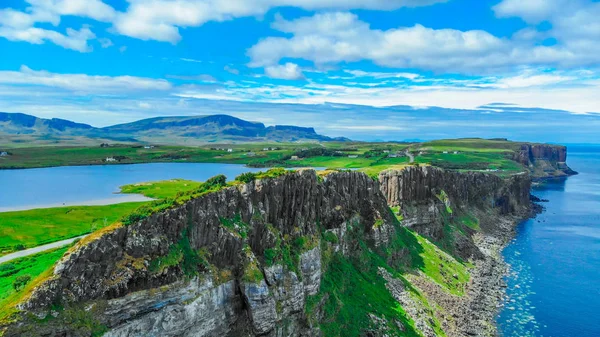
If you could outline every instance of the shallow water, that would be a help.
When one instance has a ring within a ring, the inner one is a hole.
[[[234,179],[240,173],[259,170],[240,165],[204,163],[154,163],[150,164],[84,166],[61,167],[17,170],[0,170],[0,212],[7,211],[67,205],[95,205],[148,200],[142,196],[135,195],[117,194],[120,186],[134,183],[179,178],[199,181],[203,181],[218,174],[224,174],[230,179]]]
[[[504,308],[498,318],[499,329],[503,336],[587,337],[600,336],[600,147],[569,147],[568,165],[581,174],[566,179],[549,182],[534,189],[533,194],[550,202],[541,203],[546,209],[542,214],[519,225],[517,237],[503,252],[507,262],[511,265],[511,274],[507,277],[508,289]]]

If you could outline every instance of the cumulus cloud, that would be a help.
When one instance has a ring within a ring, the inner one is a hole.
[[[59,26],[62,15],[69,15],[87,17],[97,20],[108,21],[114,17],[115,13],[113,8],[98,0],[26,0],[30,5],[24,12],[8,8],[0,10],[0,37],[13,41],[22,41],[34,44],[39,44],[50,42],[65,48],[87,53],[91,48],[87,42],[97,37],[86,25],[78,30],[71,28],[66,28],[66,34],[50,29],[35,27],[36,23],[48,23],[54,26]]]
[[[380,66],[396,68],[416,68],[451,73],[487,73],[511,70],[523,66],[544,66],[569,67],[599,65],[600,61],[597,56],[600,48],[593,40],[600,38],[600,25],[593,17],[600,17],[600,3],[590,3],[583,8],[552,21],[556,26],[550,33],[544,33],[530,27],[515,34],[513,38],[500,38],[481,30],[432,29],[418,24],[410,27],[401,27],[385,30],[373,29],[355,14],[347,12],[318,13],[314,15],[289,21],[279,17],[273,24],[273,28],[291,35],[291,37],[271,37],[261,40],[247,51],[251,59],[250,67],[266,67],[278,64],[281,59],[287,58],[308,60],[319,66],[331,64],[369,60]],[[551,46],[542,44],[543,39],[554,36],[560,42]],[[507,9],[496,10],[503,15],[513,13]],[[548,15],[549,11],[541,11],[540,16]]]
[[[263,15],[271,8],[286,6],[298,7],[309,10],[332,9],[349,9],[353,8],[391,10],[403,7],[409,7],[426,6],[448,0],[375,0],[371,1],[355,0],[261,0],[257,1],[237,0],[129,0],[130,5],[124,13],[119,13],[114,21],[114,28],[120,34],[144,40],[154,40],[173,43],[177,43],[181,38],[178,28],[191,27],[197,27],[209,21],[224,21],[242,17]]]
[[[127,76],[93,76],[85,74],[61,74],[40,70],[41,71],[33,70],[26,66],[21,66],[20,71],[0,71],[0,84],[21,85],[28,85],[50,87],[64,89],[75,92],[90,93],[117,93],[145,90],[167,90],[172,88],[171,84],[166,80]]]
[[[288,62],[283,65],[278,65],[266,67],[265,70],[266,75],[272,78],[281,79],[292,80],[296,80],[304,78],[304,77],[300,68],[297,64],[292,63]]]

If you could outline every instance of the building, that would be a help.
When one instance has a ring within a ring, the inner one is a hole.
[[[460,153],[457,151],[452,152],[455,154],[456,154]]]
[[[398,156],[399,155],[395,153],[391,153],[390,155],[389,153],[387,157],[390,158],[397,158]]]
[[[148,145],[144,146],[144,149],[152,149],[155,147],[152,145]]]
[[[443,154],[448,154],[448,151],[443,151]]]
[[[295,156],[291,156],[290,160],[299,160],[299,157],[294,155]]]
[[[106,143],[103,143],[99,146],[102,148],[108,148],[110,145]]]
[[[233,151],[234,150],[230,148],[226,150],[228,151],[226,152],[232,153]]]
[[[254,152],[247,152],[245,155],[251,157],[253,157],[257,154]]]
[[[391,151],[387,150],[384,150],[383,153],[388,153]]]
[[[348,155],[348,158],[358,158],[358,155]]]
[[[5,157],[9,155],[8,152],[4,151],[3,151],[1,152],[0,153],[0,157]]]
[[[113,157],[107,157],[105,160],[105,162],[116,162],[117,160]]]

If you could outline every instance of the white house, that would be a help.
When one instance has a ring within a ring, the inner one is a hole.
[[[358,155],[348,155],[348,158],[358,158]]]
[[[152,149],[155,147],[152,145],[148,145],[144,146],[144,149]]]
[[[444,154],[448,154],[448,151],[443,151]]]
[[[295,156],[291,156],[290,160],[295,160],[293,161],[298,160],[299,160],[299,157],[294,155]]]
[[[112,157],[107,157],[105,160],[105,162],[116,162],[116,159]]]
[[[234,150],[230,148],[226,150],[228,151],[226,152],[232,153],[233,151]]]
[[[8,156],[8,152],[4,151],[3,151],[1,152],[0,153],[0,157],[3,157]]]

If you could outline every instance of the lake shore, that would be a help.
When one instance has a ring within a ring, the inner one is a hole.
[[[57,203],[53,204],[31,205],[27,205],[12,207],[0,207],[0,213],[7,212],[25,211],[29,210],[38,209],[46,209],[62,207],[83,206],[104,206],[130,202],[140,202],[151,201],[155,199],[146,197],[142,195],[136,194],[119,194],[113,198],[102,199],[94,200],[88,200],[81,202],[74,201],[74,202]]]

